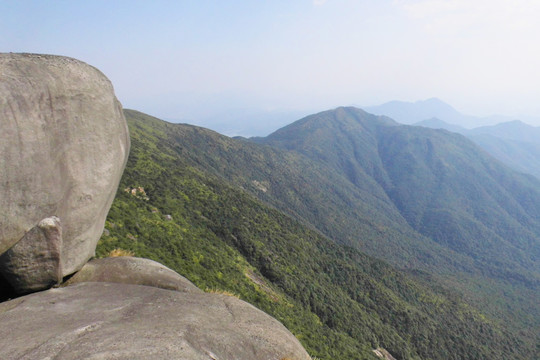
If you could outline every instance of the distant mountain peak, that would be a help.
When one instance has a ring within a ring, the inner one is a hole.
[[[266,138],[284,137],[292,139],[300,136],[306,134],[306,131],[312,131],[319,128],[319,131],[329,132],[342,131],[349,132],[353,129],[372,129],[381,126],[395,126],[399,124],[392,119],[386,116],[376,115],[369,113],[362,109],[350,106],[341,106],[334,109],[324,111],[308,116],[279,129]]]
[[[424,100],[420,100],[415,102],[395,101],[388,102],[378,106],[365,107],[365,110],[371,113],[379,115],[385,115],[390,117],[400,123],[407,124],[414,124],[421,121],[435,117],[445,122],[463,125],[462,122],[469,122],[469,117],[460,113],[450,105],[435,97]]]
[[[496,116],[480,117],[463,114],[447,103],[435,97],[424,100],[420,100],[415,102],[396,101],[392,101],[376,106],[363,107],[365,110],[373,114],[389,116],[400,123],[407,124],[415,124],[421,121],[435,117],[447,123],[458,125],[466,129],[470,129],[482,126],[490,125],[513,119],[503,116]]]
[[[415,104],[433,104],[441,106],[445,106],[453,109],[453,107],[447,103],[440,99],[436,97],[432,97],[424,100],[419,100],[414,103]]]
[[[529,142],[535,144],[540,144],[540,127],[535,127],[527,124],[519,120],[513,120],[490,126],[485,126],[474,129],[470,132],[476,135],[481,134],[486,134],[503,139],[508,139],[523,142]]]

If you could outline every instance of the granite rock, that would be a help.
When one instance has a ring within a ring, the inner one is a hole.
[[[62,277],[73,273],[82,267],[93,254],[103,229],[106,216],[116,192],[128,155],[130,142],[127,126],[120,104],[116,98],[110,81],[98,70],[78,60],[59,56],[9,53],[0,55],[0,152],[0,245],[0,255],[12,247],[43,219],[53,216],[59,217],[62,224]]]
[[[41,220],[39,224],[26,233],[23,238],[7,251],[0,256],[0,271],[16,292],[22,294],[46,289],[62,281],[62,266],[61,262],[62,234],[62,229],[59,218],[55,217],[51,217]]]
[[[172,290],[187,292],[203,292],[188,280],[174,271],[157,262],[148,259],[124,256],[99,259],[94,259],[89,262],[62,286],[67,286],[85,282],[104,282],[143,285]]]
[[[62,288],[56,288],[18,298],[0,304],[0,359],[42,359],[70,360],[79,359],[136,359],[245,360],[309,360],[310,358],[298,341],[282,324],[258,309],[234,297],[223,295],[200,293],[180,292],[139,285],[88,282]]]

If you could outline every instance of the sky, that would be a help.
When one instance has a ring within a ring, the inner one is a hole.
[[[0,0],[0,52],[28,52],[64,55],[82,60],[100,69],[113,83],[117,96],[125,108],[135,109],[163,119],[218,127],[217,122],[273,122],[293,121],[304,115],[340,106],[371,106],[393,100],[414,101],[437,97],[465,114],[483,116],[496,114],[518,117],[540,117],[540,1],[530,0],[217,0],[136,1],[132,0],[52,1]]]

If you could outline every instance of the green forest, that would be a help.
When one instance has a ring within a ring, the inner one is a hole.
[[[350,181],[298,152],[289,152],[243,139],[230,139],[207,130],[186,125],[170,124],[134,111],[125,110],[131,136],[131,154],[97,250],[97,257],[106,257],[116,249],[158,261],[178,272],[206,291],[226,293],[251,303],[281,321],[301,342],[312,357],[320,359],[376,359],[372,350],[381,347],[400,359],[534,359],[535,347],[532,326],[519,333],[500,318],[474,304],[461,289],[454,289],[444,271],[434,274],[428,270],[436,267],[437,263],[452,264],[464,256],[458,252],[433,252],[427,244],[417,245],[419,256],[408,245],[421,238],[401,215],[383,210],[391,208],[391,202],[384,198],[365,203],[361,200],[370,192],[352,185]],[[372,242],[381,237],[385,239],[376,249],[379,259],[365,254],[355,241],[367,238]],[[400,270],[380,259],[399,257],[400,250],[407,265]],[[482,287],[483,277],[469,277],[465,285]],[[403,239],[402,247],[395,249],[387,246],[388,239]],[[472,273],[479,270],[464,257],[465,271]],[[353,220],[343,223],[347,213]],[[332,233],[341,223],[342,231]],[[324,223],[316,221],[326,216]]]

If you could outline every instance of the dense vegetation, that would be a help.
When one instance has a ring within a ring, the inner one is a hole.
[[[244,190],[337,242],[351,246],[403,269],[424,271],[432,275],[426,284],[441,284],[446,288],[460,290],[471,305],[482,309],[517,332],[533,346],[537,342],[540,326],[538,244],[538,181],[511,171],[495,161],[462,137],[445,132],[399,125],[387,118],[374,116],[357,109],[341,108],[308,117],[282,129],[265,139],[254,139],[273,146],[264,146],[242,139],[231,139],[208,130],[190,126],[171,126],[165,130],[167,140],[186,163],[206,173],[215,175]],[[161,122],[155,119],[144,120],[159,127]],[[143,115],[130,113],[134,117]]]
[[[264,139],[265,143],[297,151],[330,167],[359,187],[369,181],[373,184],[371,192],[379,192],[383,198],[388,198],[411,227],[448,248],[482,263],[481,267],[490,267],[493,262],[502,263],[507,267],[526,272],[526,277],[539,279],[540,261],[540,181],[511,171],[486,155],[462,136],[434,130],[409,126],[400,126],[386,118],[373,116],[355,108],[340,108],[312,116],[281,129]],[[501,267],[498,263],[492,271]],[[533,269],[532,275],[527,269]]]
[[[475,143],[494,157],[517,171],[533,175],[540,179],[540,127],[536,127],[528,125],[518,120],[511,121],[491,126],[485,126],[472,129],[467,129],[446,123],[436,118],[418,122],[416,125],[436,129],[444,129],[464,135],[470,139]]]
[[[416,237],[416,242],[434,241],[443,247],[428,246],[437,255],[460,254],[455,263],[438,262],[437,269],[426,267],[425,259],[420,259],[420,267],[442,275],[447,285],[459,287],[494,315],[512,323],[516,329],[526,328],[534,338],[540,325],[540,308],[537,300],[540,295],[540,181],[532,177],[516,173],[499,163],[462,136],[442,131],[399,125],[388,118],[375,116],[353,108],[339,108],[308,117],[281,129],[259,141],[302,154],[331,168],[358,186],[370,182],[373,193],[378,192],[392,203],[395,209],[417,233],[425,235]],[[400,266],[405,265],[390,251],[385,259]],[[358,247],[375,256],[377,251],[363,241]]]
[[[232,140],[195,127],[169,124],[133,111],[126,111],[132,139],[132,148],[127,167],[107,221],[105,232],[98,247],[98,256],[106,256],[111,250],[119,248],[159,261],[181,273],[203,289],[231,292],[252,303],[280,320],[299,338],[311,355],[323,359],[374,359],[371,349],[382,346],[399,359],[481,359],[532,358],[532,354],[523,343],[493,320],[465,303],[458,293],[426,285],[378,260],[367,256],[352,248],[339,245],[322,234],[302,217],[300,205],[287,215],[255,198],[251,192],[264,195],[277,190],[278,181],[293,176],[280,191],[290,194],[294,201],[301,202],[302,187],[310,186],[301,176],[316,176],[345,184],[344,180],[307,161],[302,157],[255,145],[242,140]],[[260,172],[257,177],[244,177],[243,171],[235,172],[232,148],[246,158],[252,157],[268,165],[267,171],[247,162],[243,167]],[[214,162],[195,152],[200,148],[214,149]],[[349,200],[344,197],[336,201],[319,190],[317,195],[334,203],[335,207]],[[418,278],[428,282],[430,277],[423,272]],[[286,188],[291,182],[298,181],[296,189]],[[274,203],[277,208],[290,204],[284,201]],[[230,162],[224,161],[220,156],[231,156]],[[221,147],[229,147],[230,152],[222,152]],[[281,160],[286,169],[278,168]]]

